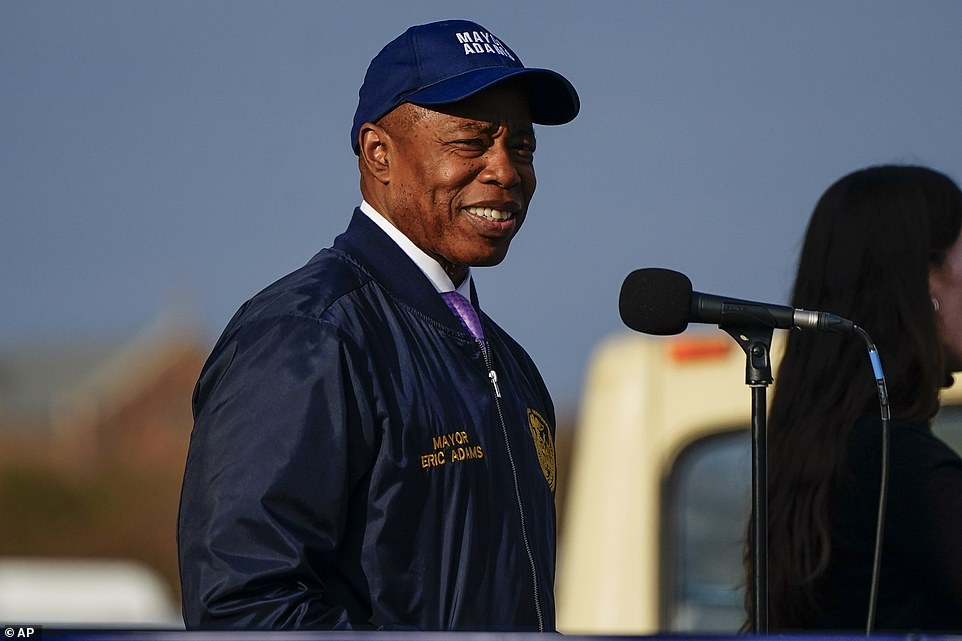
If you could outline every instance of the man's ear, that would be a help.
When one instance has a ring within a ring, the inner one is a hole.
[[[361,126],[359,134],[359,159],[362,166],[366,168],[367,172],[381,183],[386,184],[390,183],[390,175],[392,155],[394,147],[394,142],[386,130],[373,123],[366,123]]]

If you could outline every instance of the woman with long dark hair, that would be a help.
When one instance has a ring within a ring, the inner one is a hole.
[[[931,432],[930,423],[939,408],[939,390],[951,381],[949,372],[962,370],[962,191],[949,177],[921,166],[878,166],[857,171],[835,182],[819,200],[806,231],[791,306],[828,312],[850,319],[868,331],[878,348],[886,376],[891,410],[889,487],[875,630],[962,630],[962,459]],[[853,335],[791,332],[779,369],[769,417],[769,583],[769,630],[866,629],[880,486],[882,446],[878,391],[864,343]],[[750,550],[746,557],[750,587],[753,569]]]

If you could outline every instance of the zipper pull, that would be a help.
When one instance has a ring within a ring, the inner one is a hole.
[[[501,394],[498,385],[498,378],[495,370],[491,369],[488,374],[490,380],[494,388],[495,393],[497,398],[501,398]]]

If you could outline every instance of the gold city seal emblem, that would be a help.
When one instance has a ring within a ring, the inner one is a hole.
[[[556,461],[554,445],[549,426],[547,422],[541,414],[534,409],[528,408],[527,412],[530,430],[544,476],[551,492],[555,492],[556,480]]]

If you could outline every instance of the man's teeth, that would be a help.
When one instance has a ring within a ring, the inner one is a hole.
[[[471,214],[479,216],[492,221],[502,221],[510,219],[513,214],[509,212],[491,208],[473,207],[468,207],[467,210]]]

